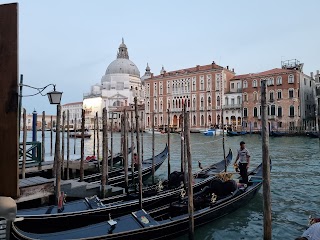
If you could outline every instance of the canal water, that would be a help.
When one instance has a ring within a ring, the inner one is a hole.
[[[270,138],[270,154],[273,166],[271,174],[272,216],[273,239],[294,239],[302,234],[306,228],[309,215],[315,215],[320,216],[320,199],[319,195],[320,179],[320,141],[317,139],[313,139],[305,137],[281,137],[277,138]],[[262,188],[255,198],[246,205],[234,212],[196,230],[195,234],[197,239],[216,239],[214,240],[227,239],[233,240],[242,239],[262,239],[263,233],[263,199]],[[221,136],[205,136],[201,134],[191,134],[191,144],[193,167],[193,171],[198,171],[198,160],[205,166],[223,159],[222,141]],[[226,153],[231,147],[235,159],[240,140],[245,141],[247,148],[251,154],[251,168],[260,165],[262,158],[261,135],[250,135],[231,137],[225,137]],[[180,138],[179,134],[171,134],[171,171],[180,170]],[[151,134],[144,133],[144,158],[152,157],[152,147]],[[156,154],[163,150],[167,141],[167,135],[155,135],[155,150]],[[85,139],[85,155],[92,155],[93,139]],[[167,174],[167,160],[156,173],[158,178],[166,178]],[[119,151],[120,134],[114,133],[114,144],[115,152]],[[50,132],[46,132],[46,151],[50,152]],[[76,139],[76,155],[80,155],[80,139]],[[73,138],[70,144],[73,153]],[[178,240],[187,239],[187,236],[183,236]],[[41,133],[38,132],[39,140],[41,139]],[[233,171],[232,166],[228,170]],[[47,153],[48,159],[50,158],[49,153]]]

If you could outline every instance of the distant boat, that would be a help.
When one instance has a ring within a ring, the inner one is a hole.
[[[68,135],[72,138],[76,137],[74,138],[82,138],[82,133],[80,132],[73,132]],[[91,137],[91,133],[87,132],[84,132],[84,138],[90,138]]]
[[[216,133],[215,129],[209,129],[204,132],[202,133],[206,136],[214,136]]]
[[[162,131],[164,132],[157,130],[159,129],[154,129],[154,134],[162,134],[166,132]],[[151,134],[153,133],[153,129],[151,127],[150,129],[146,129],[145,132]]]
[[[247,134],[247,132],[243,131],[239,132],[231,131],[227,131],[227,135],[230,136],[238,136]]]
[[[280,137],[288,135],[286,134],[288,133],[282,132],[277,132],[279,131],[274,132],[276,131],[271,131],[269,134],[269,136],[274,137]]]
[[[309,137],[314,138],[319,138],[319,134],[316,132],[308,132],[305,134]]]

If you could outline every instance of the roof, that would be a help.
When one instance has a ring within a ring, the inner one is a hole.
[[[257,73],[253,73],[238,75],[234,76],[231,80],[241,79],[248,78],[254,78],[263,76],[267,75],[282,74],[292,73],[296,71],[296,70],[289,69],[275,68],[273,69]]]
[[[134,105],[135,104],[130,104],[129,106],[125,106],[119,107],[112,111],[115,112],[123,112],[124,110],[129,111],[133,111],[135,110]],[[139,105],[138,106],[138,111],[145,110],[145,105],[143,104]]]
[[[76,105],[80,105],[81,104],[82,106],[83,102],[71,102],[73,103],[68,103],[61,105],[63,106]]]
[[[157,78],[161,78],[164,76],[173,76],[181,74],[193,73],[201,71],[206,71],[214,69],[224,70],[223,69],[230,71],[231,73],[232,71],[228,69],[218,65],[214,63],[211,64],[207,65],[201,65],[203,66],[198,65],[195,67],[188,68],[167,72],[166,71],[164,75],[160,74],[149,79],[151,80]]]

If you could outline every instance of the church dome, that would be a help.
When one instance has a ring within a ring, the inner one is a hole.
[[[118,48],[117,59],[110,63],[107,69],[105,74],[107,75],[110,74],[117,74],[122,73],[131,75],[135,76],[140,77],[140,73],[137,67],[133,62],[129,60],[129,56],[128,52],[127,47],[124,43],[124,41],[122,37],[122,42]]]
[[[122,73],[131,75],[135,76],[140,77],[140,73],[137,67],[133,62],[128,59],[124,58],[117,58],[117,59],[110,63],[107,69],[105,74],[113,74]]]

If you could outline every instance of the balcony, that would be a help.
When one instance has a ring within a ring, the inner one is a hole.
[[[270,120],[275,120],[276,116],[274,115],[269,115],[268,118]]]
[[[229,105],[224,105],[223,108],[224,110],[233,109],[241,109],[242,107],[242,105],[240,104],[227,104]]]

